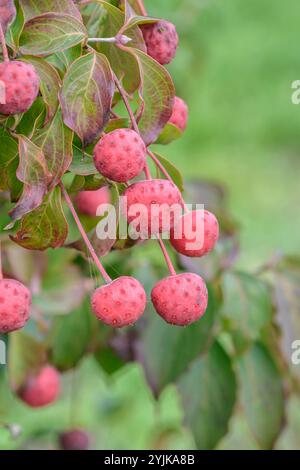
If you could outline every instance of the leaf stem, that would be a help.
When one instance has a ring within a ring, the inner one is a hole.
[[[65,200],[71,212],[80,233],[83,239],[92,258],[106,283],[110,283],[112,280],[107,273],[105,269],[99,259],[86,233],[82,225],[78,216],[71,200],[62,182],[60,182],[60,187]]]
[[[121,96],[125,106],[128,112],[132,125],[133,129],[140,135],[140,133],[134,114],[132,110],[125,92],[120,82],[116,76],[114,74],[114,80],[117,88]]]
[[[136,2],[140,10],[142,15],[145,16],[147,16],[147,12],[144,5],[142,0],[136,0]]]
[[[133,40],[132,39],[125,35],[119,34],[114,37],[104,38],[88,38],[88,42],[101,43],[112,43],[124,45],[125,45]]]
[[[9,58],[8,51],[5,38],[4,32],[0,21],[0,40],[2,48],[4,62],[9,62]]]

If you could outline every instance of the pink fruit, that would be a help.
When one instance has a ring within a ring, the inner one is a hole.
[[[139,281],[132,277],[122,276],[108,284],[97,289],[92,296],[92,309],[97,318],[107,325],[118,328],[134,324],[142,315],[146,307],[146,293]]]
[[[146,160],[146,148],[144,143],[140,136],[134,131],[130,129],[116,129],[102,137],[96,146],[94,152],[94,160],[97,170],[104,176],[116,182],[126,182],[134,178],[139,175],[145,166]]]
[[[29,318],[29,314],[31,305],[31,293],[25,286],[16,280],[8,279],[0,280],[0,333],[8,333],[20,329],[25,325]]]
[[[200,257],[205,255],[212,251],[218,241],[219,233],[219,225],[215,216],[207,210],[199,211],[192,211],[186,214],[179,219],[170,234],[170,240],[172,245],[176,250],[178,252],[186,256],[193,257]]]
[[[175,56],[178,45],[179,40],[175,25],[165,20],[162,20],[155,23],[142,25],[141,28],[143,35],[147,48],[148,55],[149,55],[158,62],[163,65],[170,63]]]
[[[143,237],[156,234],[170,230],[174,223],[175,217],[181,215],[182,199],[181,194],[176,185],[167,180],[161,179],[154,179],[137,182],[133,184],[126,189],[124,193],[127,205],[126,214],[128,222],[131,223],[138,220],[137,228]]]
[[[110,192],[107,186],[106,186],[94,191],[83,191],[79,192],[75,198],[75,202],[78,209],[81,213],[91,216],[96,216],[97,210],[100,205],[110,204]]]
[[[208,293],[205,283],[201,277],[195,274],[189,273],[185,273],[168,277],[162,280],[153,288],[151,296],[153,304],[157,312],[166,322],[174,325],[183,326],[188,325],[198,320],[202,317],[206,310],[208,302]]]
[[[39,92],[39,88],[40,80],[33,66],[27,63],[19,61],[13,61],[9,62],[0,63],[0,81],[4,87],[5,104],[0,104],[0,114],[7,115],[19,114],[27,111],[31,107]]]
[[[24,388],[23,389],[20,394],[20,398],[28,405],[32,407],[42,407],[50,404],[56,401],[59,395],[60,391],[60,374],[54,367],[47,365],[42,368],[36,375],[33,375],[28,378]]]
[[[88,450],[88,449],[90,445],[90,440],[89,435],[84,431],[79,429],[75,429],[64,433],[60,436],[60,444],[62,449],[71,451]]]
[[[188,117],[188,107],[184,100],[178,97],[175,97],[174,105],[173,108],[173,112],[169,122],[173,124],[177,127],[182,131],[186,129]]]

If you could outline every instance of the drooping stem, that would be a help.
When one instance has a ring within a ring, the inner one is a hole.
[[[132,111],[128,100],[125,92],[124,91],[122,86],[118,80],[117,77],[114,77],[115,82],[118,89],[122,98],[131,120],[132,124],[132,126],[136,132],[140,135],[140,132],[134,115]],[[157,238],[161,248],[167,264],[171,275],[176,275],[176,272],[167,251],[165,246],[160,236],[158,234]],[[146,179],[151,180],[151,174],[148,165],[147,161],[144,168]]]
[[[143,0],[136,0],[136,2],[140,10],[142,15],[145,16],[147,16],[147,12],[143,3]]]
[[[4,279],[3,278],[2,262],[2,252],[1,239],[0,242],[0,280]]]
[[[171,182],[173,183],[173,181],[171,177],[165,168],[161,163],[159,160],[152,151],[151,151],[148,147],[147,152],[150,157],[154,162],[155,164],[166,178]]]
[[[133,129],[139,134],[141,134],[140,133],[134,114],[132,110],[129,102],[125,92],[121,84],[116,76],[114,74],[114,80],[117,88],[121,96],[128,113],[132,124]]]
[[[105,269],[99,259],[86,233],[82,225],[78,216],[71,200],[62,182],[61,181],[60,187],[65,200],[70,210],[80,233],[83,239],[92,258],[106,283],[110,283],[112,280],[107,273]]]
[[[161,248],[163,254],[170,272],[170,273],[172,276],[177,274],[175,270],[171,260],[164,243],[161,238],[160,235],[157,235],[157,238]]]
[[[3,56],[4,62],[9,62],[9,58],[8,51],[5,38],[4,32],[0,21],[0,41],[1,43]]]

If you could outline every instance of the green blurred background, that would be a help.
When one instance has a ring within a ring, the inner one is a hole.
[[[292,253],[300,249],[300,217],[298,205],[300,198],[299,172],[300,168],[299,148],[300,108],[291,102],[292,82],[300,78],[299,59],[299,28],[300,4],[298,0],[250,0],[145,0],[150,14],[167,18],[175,23],[180,35],[180,45],[176,58],[170,68],[179,95],[188,102],[190,109],[190,122],[184,137],[164,150],[164,154],[173,159],[186,177],[200,177],[223,183],[228,191],[230,207],[241,227],[241,251],[238,265],[248,270],[261,264],[276,252]]]
[[[190,110],[189,126],[183,137],[166,148],[159,147],[159,152],[175,162],[186,178],[202,178],[219,183],[226,188],[230,209],[240,226],[241,246],[238,265],[246,271],[250,271],[265,263],[275,252],[298,253],[300,244],[300,219],[298,205],[300,198],[299,170],[300,164],[299,150],[300,108],[291,103],[292,82],[300,78],[299,30],[300,0],[224,0],[144,0],[149,14],[168,19],[176,24],[180,37],[180,45],[176,58],[169,68],[176,84],[177,94],[188,102]],[[19,424],[24,432],[18,440],[12,440],[6,429],[0,428],[0,448],[54,448],[57,444],[57,432],[72,426],[86,427],[93,435],[92,447],[105,449],[176,448],[194,449],[196,445],[192,433],[183,423],[183,409],[174,385],[167,386],[157,401],[151,396],[141,364],[129,363],[111,376],[107,376],[107,364],[116,367],[109,351],[101,352],[99,363],[106,362],[106,369],[101,370],[91,357],[86,357],[81,363],[77,372],[64,374],[65,398],[47,409],[32,411],[19,401],[14,401],[13,407],[7,407],[6,397],[1,396],[0,415],[8,410],[11,416],[10,422]],[[218,444],[218,448],[247,448],[254,449],[258,447],[237,407],[237,413],[230,422],[229,434]],[[276,444],[276,448],[299,448],[299,400],[293,397],[287,405],[287,419],[297,429],[294,434],[289,427]],[[148,283],[152,285],[151,270],[154,256],[161,257],[159,250],[150,246],[148,261],[143,250],[136,250],[128,262],[137,265],[137,277],[142,280],[147,273]],[[62,334],[61,352],[76,344],[76,320],[72,329],[72,322]],[[90,318],[90,308],[87,301],[73,316]],[[67,255],[60,251],[49,255],[53,264]],[[25,266],[20,253],[16,251],[18,263]],[[120,256],[113,253],[108,262],[114,263],[114,256]]]

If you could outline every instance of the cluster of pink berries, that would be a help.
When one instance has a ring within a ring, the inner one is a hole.
[[[147,210],[147,218],[144,223],[147,228],[147,236],[159,236],[165,228],[163,220],[169,220],[169,231],[171,244],[177,252],[190,257],[200,257],[209,253],[217,243],[219,232],[218,223],[214,215],[207,211],[188,211],[176,219],[171,212],[171,206],[178,205],[184,208],[184,203],[180,192],[173,182],[167,179],[147,179],[128,184],[145,170],[147,153],[147,149],[139,133],[131,129],[118,129],[102,136],[94,150],[94,163],[99,173],[112,181],[127,184],[124,194],[127,199],[127,221],[131,222],[130,208],[137,203],[143,205]],[[208,294],[204,280],[198,274],[188,273],[178,274],[174,273],[154,285],[151,296],[154,307],[160,316],[168,323],[182,326],[191,324],[201,318],[207,308]],[[123,276],[97,289],[92,296],[92,310],[103,323],[118,328],[134,324],[144,313],[147,301],[145,290],[139,281],[132,277]],[[17,60],[11,61],[3,53],[5,61],[0,64],[0,80],[5,92],[5,102],[0,102],[0,114],[7,116],[26,112],[32,105],[39,93],[40,79],[33,65]],[[31,293],[22,283],[11,279],[0,279],[0,333],[9,333],[23,327],[28,320],[31,306]],[[27,379],[19,394],[22,400],[32,407],[40,407],[50,404],[57,399],[60,389],[60,373],[50,365],[46,365]],[[149,56],[162,65],[168,64],[175,56],[178,44],[178,36],[174,25],[164,20],[149,24],[144,24],[141,28]],[[79,211],[91,216],[95,216],[98,205],[110,203],[110,193],[107,186],[96,191],[83,191],[76,196],[76,203]],[[184,131],[187,125],[188,111],[186,103],[180,97],[175,97],[172,114],[169,122]],[[67,448],[88,446],[87,438],[79,431],[75,430],[62,436],[62,445]],[[190,249],[189,245],[196,241],[199,222],[204,228],[204,241],[199,248]],[[15,10],[4,11],[3,2],[0,0],[0,17],[6,22],[11,20]],[[153,232],[152,205],[164,206],[158,216]],[[188,235],[186,227],[192,227],[193,236]],[[178,225],[182,234],[180,238],[176,236]]]

